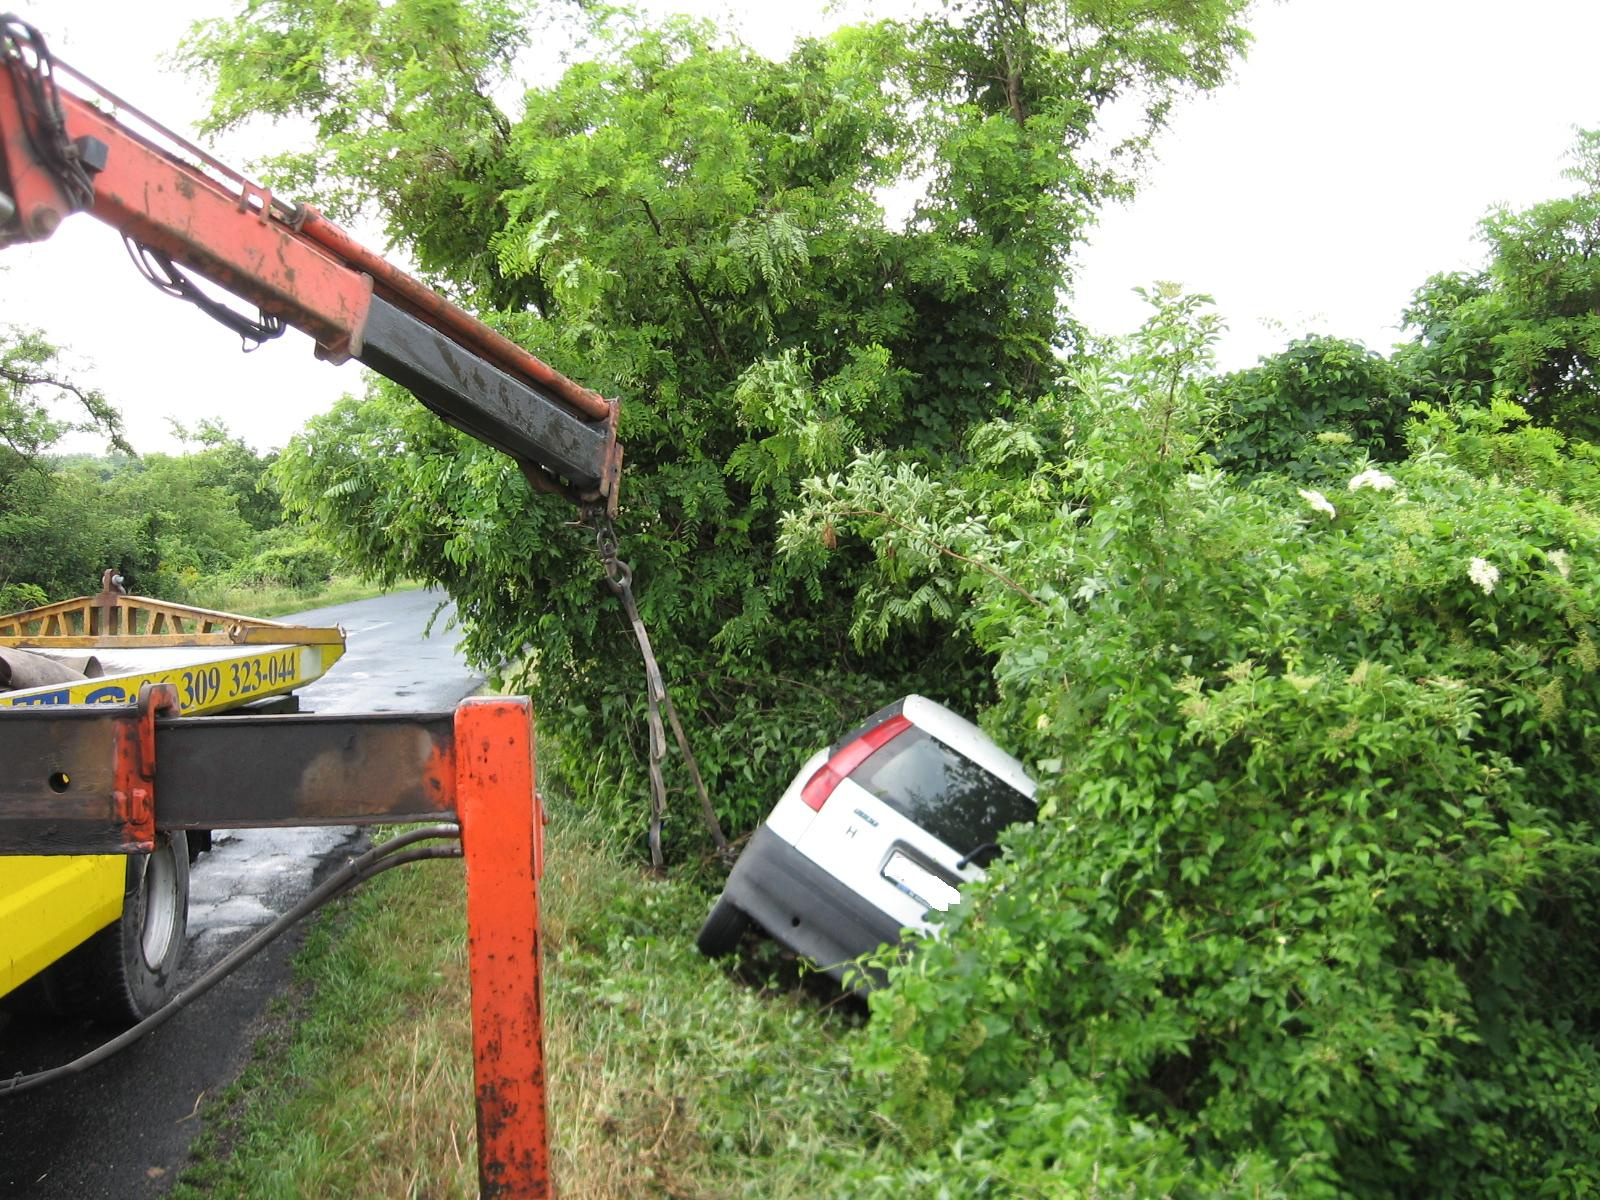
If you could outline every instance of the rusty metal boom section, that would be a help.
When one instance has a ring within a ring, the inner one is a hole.
[[[158,830],[361,824],[436,820],[457,810],[453,713],[178,717],[178,695],[168,684],[146,689],[138,704],[69,706],[16,710],[0,722],[0,761],[8,765],[0,784],[0,854],[99,854],[150,851]]]

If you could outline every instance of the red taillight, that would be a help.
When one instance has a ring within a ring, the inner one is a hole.
[[[869,756],[911,726],[911,722],[904,715],[897,715],[885,721],[834,753],[812,776],[802,788],[801,798],[813,810],[818,811],[841,782]]]
[[[812,809],[818,812],[843,778],[833,770],[830,763],[825,763],[813,775],[804,786],[801,793],[802,800]]]

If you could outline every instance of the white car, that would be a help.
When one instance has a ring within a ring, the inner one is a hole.
[[[901,930],[927,931],[930,914],[955,904],[962,883],[984,877],[980,862],[997,852],[996,837],[1004,827],[1036,816],[1035,786],[1020,763],[969,721],[924,696],[910,695],[875,714],[861,726],[806,763],[742,853],[696,941],[702,953],[715,957],[731,952],[752,920],[778,941],[840,979],[849,960],[900,938]]]

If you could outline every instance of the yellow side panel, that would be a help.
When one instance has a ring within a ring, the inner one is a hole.
[[[7,993],[120,916],[127,869],[125,856],[0,856],[0,994]]]
[[[298,646],[239,647],[210,652],[213,657],[205,659],[202,651],[187,651],[188,656],[197,660],[179,666],[34,688],[0,695],[0,706],[28,707],[43,705],[126,704],[136,700],[142,683],[169,683],[176,689],[183,715],[218,713],[261,698],[289,693],[321,677],[345,652],[342,644]],[[186,655],[181,648],[167,652],[180,658]]]

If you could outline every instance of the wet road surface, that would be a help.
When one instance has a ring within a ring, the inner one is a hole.
[[[287,979],[287,962],[299,940],[298,931],[288,934],[155,1032],[109,1061],[61,1083],[0,1103],[0,1197],[36,1197],[40,1200],[138,1200],[161,1195],[170,1187],[200,1129],[199,1108],[205,1098],[225,1088],[246,1064],[260,1016]],[[444,711],[483,682],[460,661],[446,610],[435,616],[443,595],[418,590],[278,618],[308,625],[343,625],[348,651],[325,677],[300,692],[303,712]],[[191,873],[189,935],[183,980],[192,980],[257,929],[271,921],[364,844],[364,833],[352,827],[218,831],[213,848],[195,862]],[[86,1024],[66,1026],[0,1015],[0,1077],[52,1067],[87,1052],[106,1038],[106,1031]]]

